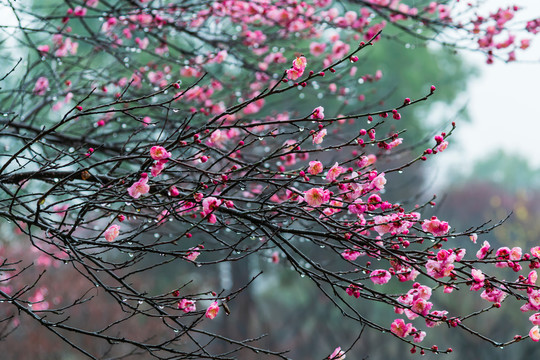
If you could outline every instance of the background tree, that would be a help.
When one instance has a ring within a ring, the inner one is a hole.
[[[474,47],[485,52],[489,63],[496,56],[515,58],[515,51],[527,48],[529,37],[515,37],[508,31],[516,8],[509,7],[481,17],[459,3],[407,2],[378,0],[341,2],[245,1],[68,1],[37,4],[6,3],[16,17],[17,26],[4,26],[14,52],[3,60],[2,135],[6,142],[0,167],[1,215],[16,234],[6,239],[2,256],[3,338],[21,337],[40,344],[40,339],[23,336],[29,321],[57,336],[77,352],[91,358],[137,357],[211,359],[276,357],[290,358],[289,350],[301,343],[293,357],[304,357],[310,350],[301,335],[266,330],[274,319],[265,304],[253,306],[260,296],[274,292],[272,300],[284,308],[294,304],[303,310],[290,312],[309,329],[316,326],[317,316],[308,319],[307,314],[324,312],[325,307],[338,309],[345,321],[357,324],[354,338],[335,338],[314,356],[324,358],[340,343],[354,343],[367,327],[412,345],[412,351],[452,352],[434,345],[435,338],[422,339],[433,325],[445,323],[499,347],[529,337],[539,340],[537,318],[520,330],[523,336],[497,341],[471,328],[472,319],[498,308],[509,294],[528,310],[540,310],[534,271],[517,280],[504,274],[485,275],[493,264],[517,270],[526,265],[537,268],[540,249],[486,252],[486,256],[465,256],[462,245],[453,241],[489,231],[491,225],[451,231],[446,222],[420,214],[432,199],[411,197],[423,189],[405,191],[402,172],[444,150],[455,124],[447,122],[446,129],[427,141],[419,130],[421,121],[411,122],[412,135],[404,146],[398,120],[410,117],[408,111],[437,93],[401,68],[395,85],[390,83],[369,62],[383,34],[408,48],[432,39],[451,47]],[[483,304],[461,309],[433,301],[435,294],[470,288],[482,292]],[[260,275],[269,268],[282,267],[288,283],[294,274],[312,287],[300,292],[274,290],[281,274]],[[398,315],[389,320],[379,316],[383,311],[365,312],[367,302]],[[537,19],[520,26],[522,33],[536,34],[540,25]],[[400,192],[385,194],[392,182],[399,184]],[[445,66],[460,70],[459,62],[448,59]],[[12,348],[16,357],[28,351],[28,347]],[[46,347],[47,354],[65,350]],[[342,358],[338,348],[329,358]]]

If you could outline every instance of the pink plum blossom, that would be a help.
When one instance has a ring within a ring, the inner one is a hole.
[[[398,336],[403,338],[409,335],[413,329],[413,325],[411,323],[405,324],[404,320],[402,319],[395,319],[393,323],[391,325],[391,332]]]
[[[433,305],[432,303],[424,299],[420,298],[419,298],[415,300],[414,300],[411,307],[411,311],[412,311],[417,314],[425,316],[428,314],[431,309]]]
[[[471,273],[474,283],[471,285],[470,290],[473,291],[477,291],[482,288],[483,288],[484,284],[485,276],[480,269],[473,269],[472,268]]]
[[[534,325],[540,325],[540,313],[535,313],[529,317],[529,319],[533,324]]]
[[[445,150],[448,146],[448,142],[447,141],[443,141],[436,147],[438,148],[436,148],[438,152],[441,152]]]
[[[49,86],[49,82],[47,78],[45,77],[39,77],[34,87],[33,92],[35,95],[42,96],[47,92]]]
[[[422,342],[426,335],[426,332],[422,331],[416,331],[412,333],[413,339],[413,340],[415,343],[419,343]]]
[[[315,108],[312,113],[311,116],[312,119],[316,119],[320,120],[324,119],[324,109],[322,106],[318,106],[320,107]]]
[[[326,180],[331,182],[336,180],[338,176],[346,171],[343,167],[339,166],[338,162],[336,162],[327,173]]]
[[[293,68],[297,69],[303,72],[305,69],[307,65],[307,61],[305,57],[303,56],[299,56],[301,57],[297,57],[294,61],[293,59]]]
[[[313,134],[313,144],[321,144],[323,140],[327,133],[327,129],[323,129]]]
[[[402,144],[403,139],[402,138],[398,138],[390,142],[386,148],[388,150],[389,150],[398,146],[398,145]]]
[[[220,50],[216,55],[214,59],[215,62],[219,64],[221,63],[227,58],[228,54],[226,50]]]
[[[296,80],[304,73],[297,69],[293,68],[286,70],[287,76],[288,79],[292,80]]]
[[[429,260],[426,264],[426,268],[428,275],[434,278],[440,278],[450,276],[454,267],[452,263]]]
[[[365,253],[353,250],[347,249],[345,249],[341,254],[343,258],[347,260],[352,261],[356,260],[359,256],[365,255]]]
[[[179,196],[180,193],[177,187],[173,185],[169,189],[169,194],[171,197],[175,197]]]
[[[531,339],[532,340],[536,342],[540,341],[540,329],[538,325],[536,325],[530,330],[529,335]]]
[[[200,254],[201,253],[197,250],[200,250],[204,247],[201,245],[199,246],[188,249],[191,250],[183,257],[186,259],[191,261],[195,261],[198,257]]]
[[[513,261],[517,261],[521,259],[522,255],[522,249],[519,247],[514,247],[510,250],[509,259]]]
[[[350,213],[359,215],[363,213],[367,210],[367,205],[361,200],[363,199],[356,199],[352,204],[348,206],[348,209]]]
[[[487,288],[482,292],[481,297],[482,299],[495,303],[501,303],[502,299],[503,301],[506,296],[506,293],[501,290],[497,288]]]
[[[293,68],[289,69],[286,71],[288,79],[292,80],[296,80],[303,75],[305,68],[307,64],[307,61],[305,57],[301,56],[302,57],[297,57],[293,62]]]
[[[530,308],[531,308],[535,310],[540,310],[540,290],[533,290],[529,292],[529,302]]]
[[[48,53],[50,50],[50,46],[48,45],[39,45],[37,48],[38,51],[42,54]]]
[[[442,324],[442,321],[437,321],[437,319],[441,318],[447,315],[449,311],[443,310],[435,310],[430,313],[430,318],[426,318],[426,326],[430,328],[432,328],[441,324]]]
[[[222,204],[222,200],[220,200],[214,197],[207,197],[202,200],[203,210],[204,213],[206,214],[210,213],[217,208]]]
[[[348,288],[346,289],[346,293],[350,296],[354,296],[355,298],[359,298],[360,296],[360,287],[354,284],[350,284]]]
[[[112,242],[113,241],[118,237],[119,233],[119,229],[120,229],[119,225],[111,225],[103,234],[105,238],[108,242]]]
[[[167,162],[167,160],[157,160],[153,165],[151,169],[151,175],[154,177],[158,176],[164,169]]]
[[[371,189],[381,190],[385,188],[384,187],[386,183],[385,175],[386,174],[382,173],[378,175],[371,181],[370,186]]]
[[[147,184],[148,180],[148,176],[147,173],[141,173],[141,178],[130,187],[129,186],[128,191],[129,195],[136,199],[140,197],[140,196],[148,193],[150,189],[149,185]]]
[[[78,6],[73,10],[73,14],[76,16],[80,17],[84,17],[86,15],[87,11],[87,9],[80,6]]]
[[[164,147],[160,146],[153,146],[150,151],[150,154],[153,160],[163,160],[167,159],[171,157],[171,153],[167,151]]]
[[[310,45],[310,52],[312,55],[317,57],[323,54],[325,54],[324,53],[326,49],[326,43],[322,43],[312,42]]]
[[[205,315],[208,319],[214,319],[217,315],[219,311],[218,301],[214,301],[207,309]]]
[[[485,258],[490,248],[490,245],[488,241],[484,241],[483,244],[483,245],[478,251],[476,255],[477,258],[480,259],[480,260]]]
[[[437,217],[433,216],[430,220],[425,220],[422,224],[422,230],[426,232],[428,232],[435,236],[442,236],[449,232],[450,227],[447,222],[438,220]]]
[[[372,271],[370,275],[370,279],[374,282],[372,283],[378,284],[380,285],[385,284],[390,280],[391,276],[390,272],[386,270],[382,269],[379,269]]]
[[[535,285],[537,280],[538,276],[537,272],[534,270],[532,270],[528,275],[526,282],[526,283],[531,285]]]
[[[315,175],[321,173],[323,170],[323,166],[321,162],[319,161],[310,161],[309,164],[308,173],[312,175]]]
[[[194,300],[183,299],[179,302],[178,303],[178,309],[182,310],[185,313],[196,311],[196,301]]]
[[[330,194],[329,190],[327,190],[320,188],[312,188],[304,193],[304,198],[305,200],[308,204],[309,205],[313,207],[318,207],[322,205],[324,203],[328,202],[330,198]]]
[[[346,357],[345,352],[341,350],[341,347],[337,347],[329,357],[329,360],[344,360]]]

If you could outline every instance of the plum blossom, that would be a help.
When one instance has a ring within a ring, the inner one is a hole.
[[[374,282],[372,283],[378,284],[380,285],[385,284],[390,280],[391,276],[390,272],[386,270],[382,269],[379,269],[372,271],[370,275],[370,279]]]
[[[355,298],[359,298],[360,296],[360,288],[359,286],[354,284],[350,284],[348,288],[346,289],[346,293],[350,296],[354,296]]]
[[[450,227],[447,222],[438,220],[437,217],[433,216],[430,220],[425,220],[422,224],[422,230],[426,232],[428,232],[435,236],[442,236],[449,232]]]
[[[197,250],[200,250],[204,248],[204,246],[200,245],[199,246],[188,249],[191,250],[183,257],[186,259],[190,261],[195,261],[200,254],[201,253]]]
[[[213,211],[219,207],[223,202],[220,200],[214,197],[208,197],[203,200],[202,199],[203,210],[201,213],[202,216],[207,218],[208,222],[212,224],[216,223],[217,219]]]
[[[419,314],[425,316],[428,314],[431,309],[433,305],[432,303],[424,299],[420,298],[417,299],[412,302],[411,311],[417,314]]]
[[[325,52],[326,48],[326,43],[322,43],[312,42],[310,45],[310,52],[312,55],[317,57],[321,55]]]
[[[526,282],[526,283],[531,285],[535,285],[537,280],[538,276],[537,272],[534,270],[532,270],[528,275]]]
[[[158,176],[164,169],[167,162],[167,160],[157,160],[153,165],[151,169],[151,175],[154,177]]]
[[[312,113],[311,116],[312,119],[316,119],[320,120],[324,119],[324,109],[322,106],[318,106],[320,107],[315,108]]]
[[[293,68],[286,70],[287,76],[288,79],[293,80],[297,80],[301,76],[303,72],[301,72],[297,69]]]
[[[297,57],[294,61],[293,59],[293,68],[297,69],[303,72],[305,69],[307,65],[307,61],[305,57],[303,56],[299,56],[301,57]]]
[[[312,188],[304,193],[304,199],[308,204],[309,205],[313,207],[318,207],[322,205],[324,203],[328,202],[330,198],[330,194],[329,190],[327,190],[320,188]]]
[[[228,54],[229,53],[225,50],[220,50],[216,55],[214,59],[215,62],[219,64],[220,63],[221,63],[227,58]]]
[[[411,323],[405,324],[404,320],[402,319],[395,319],[393,323],[391,325],[391,332],[398,336],[403,338],[407,336],[412,332],[413,326]]]
[[[219,311],[219,306],[217,301],[214,301],[207,309],[205,315],[208,319],[214,319],[217,315]]]
[[[487,288],[482,292],[481,297],[482,299],[495,303],[501,303],[502,299],[503,301],[506,296],[506,293],[501,290],[497,288]]]
[[[480,269],[472,269],[471,272],[472,277],[474,282],[471,286],[470,290],[473,291],[477,291],[482,288],[483,288],[484,284],[485,276]]]
[[[386,183],[385,174],[383,173],[381,173],[372,180],[370,184],[370,188],[373,189],[380,190],[384,189],[384,187]]]
[[[48,45],[39,45],[37,48],[37,50],[41,53],[39,54],[43,55],[47,53],[50,51],[50,46]]]
[[[398,138],[388,143],[386,149],[389,150],[393,148],[398,146],[398,145],[402,144],[403,139],[402,138]]]
[[[441,152],[445,150],[448,146],[448,142],[447,141],[443,141],[436,147],[438,148],[436,148],[438,152]]]
[[[323,129],[318,132],[314,134],[313,135],[313,139],[312,143],[315,144],[321,144],[323,140],[327,133],[327,129]]]
[[[50,306],[49,302],[45,300],[45,297],[48,293],[48,289],[44,287],[40,287],[40,288],[36,290],[34,294],[30,297],[28,299],[29,303],[33,304],[32,305],[32,309],[35,311],[47,310]]]
[[[329,360],[344,360],[346,357],[345,352],[341,350],[341,347],[337,347],[329,357]]]
[[[178,303],[178,309],[182,310],[185,313],[196,311],[196,301],[194,300],[183,299],[179,302]]]
[[[529,317],[529,319],[533,324],[534,325],[540,325],[540,313],[535,313]]]
[[[415,343],[419,343],[422,342],[426,335],[426,332],[422,331],[416,331],[412,333],[413,339],[413,340]]]
[[[352,261],[356,260],[359,256],[361,256],[365,255],[365,253],[349,249],[345,249],[341,254],[343,258],[347,260]]]
[[[535,310],[540,310],[540,290],[531,290],[529,294],[529,308]]]
[[[480,260],[485,258],[486,257],[490,247],[490,243],[488,241],[484,241],[483,244],[483,245],[477,253],[476,256]]]
[[[118,237],[119,233],[119,229],[120,229],[119,225],[111,225],[103,234],[105,238],[108,242],[112,242],[113,241]]]
[[[437,254],[436,260],[429,260],[426,264],[426,268],[428,275],[434,278],[440,278],[450,276],[454,267],[453,263],[456,259],[456,255],[452,249],[447,250],[442,248]]]
[[[147,184],[148,180],[148,176],[147,173],[141,173],[141,178],[130,187],[129,186],[128,191],[129,195],[136,199],[140,197],[140,196],[148,193],[150,189],[149,185]]]
[[[34,87],[33,92],[35,95],[42,96],[47,92],[49,86],[49,82],[47,78],[45,77],[39,77]]]
[[[410,228],[414,225],[414,221],[410,221],[407,219],[416,220],[409,215],[413,214],[401,214],[393,213],[385,216],[379,215],[373,217],[374,223],[375,225],[373,229],[380,235],[383,235],[387,233],[396,234],[407,234]],[[371,210],[372,205],[370,203],[368,206],[368,210]],[[367,200],[370,202],[371,197]]]
[[[326,180],[332,182],[336,180],[338,176],[346,171],[343,167],[339,166],[338,162],[336,162],[327,173]]]
[[[207,197],[202,200],[203,210],[204,213],[206,214],[210,213],[217,208],[222,204],[222,200],[220,200],[214,197]]]
[[[537,325],[530,329],[529,335],[531,339],[532,340],[536,342],[540,341],[540,329],[538,325]]]
[[[167,159],[171,157],[171,153],[167,151],[164,147],[160,146],[153,146],[150,151],[150,154],[153,160],[163,160]]]
[[[292,80],[296,80],[303,75],[305,68],[307,65],[307,61],[305,57],[301,56],[293,60],[293,68],[289,69],[286,71],[288,79]]]
[[[430,328],[432,328],[441,324],[442,324],[442,321],[437,321],[432,319],[438,319],[443,317],[447,315],[449,313],[445,310],[436,310],[434,311],[433,311],[429,314],[431,318],[426,318],[426,326]]]
[[[530,251],[531,255],[536,257],[539,258],[540,258],[540,246],[536,246],[530,249]]]
[[[315,175],[321,173],[323,170],[323,166],[321,162],[319,161],[310,161],[309,164],[308,173],[312,175]]]
[[[348,211],[353,214],[361,215],[363,213],[367,210],[367,205],[361,200],[363,199],[356,199],[352,204],[348,206]]]

